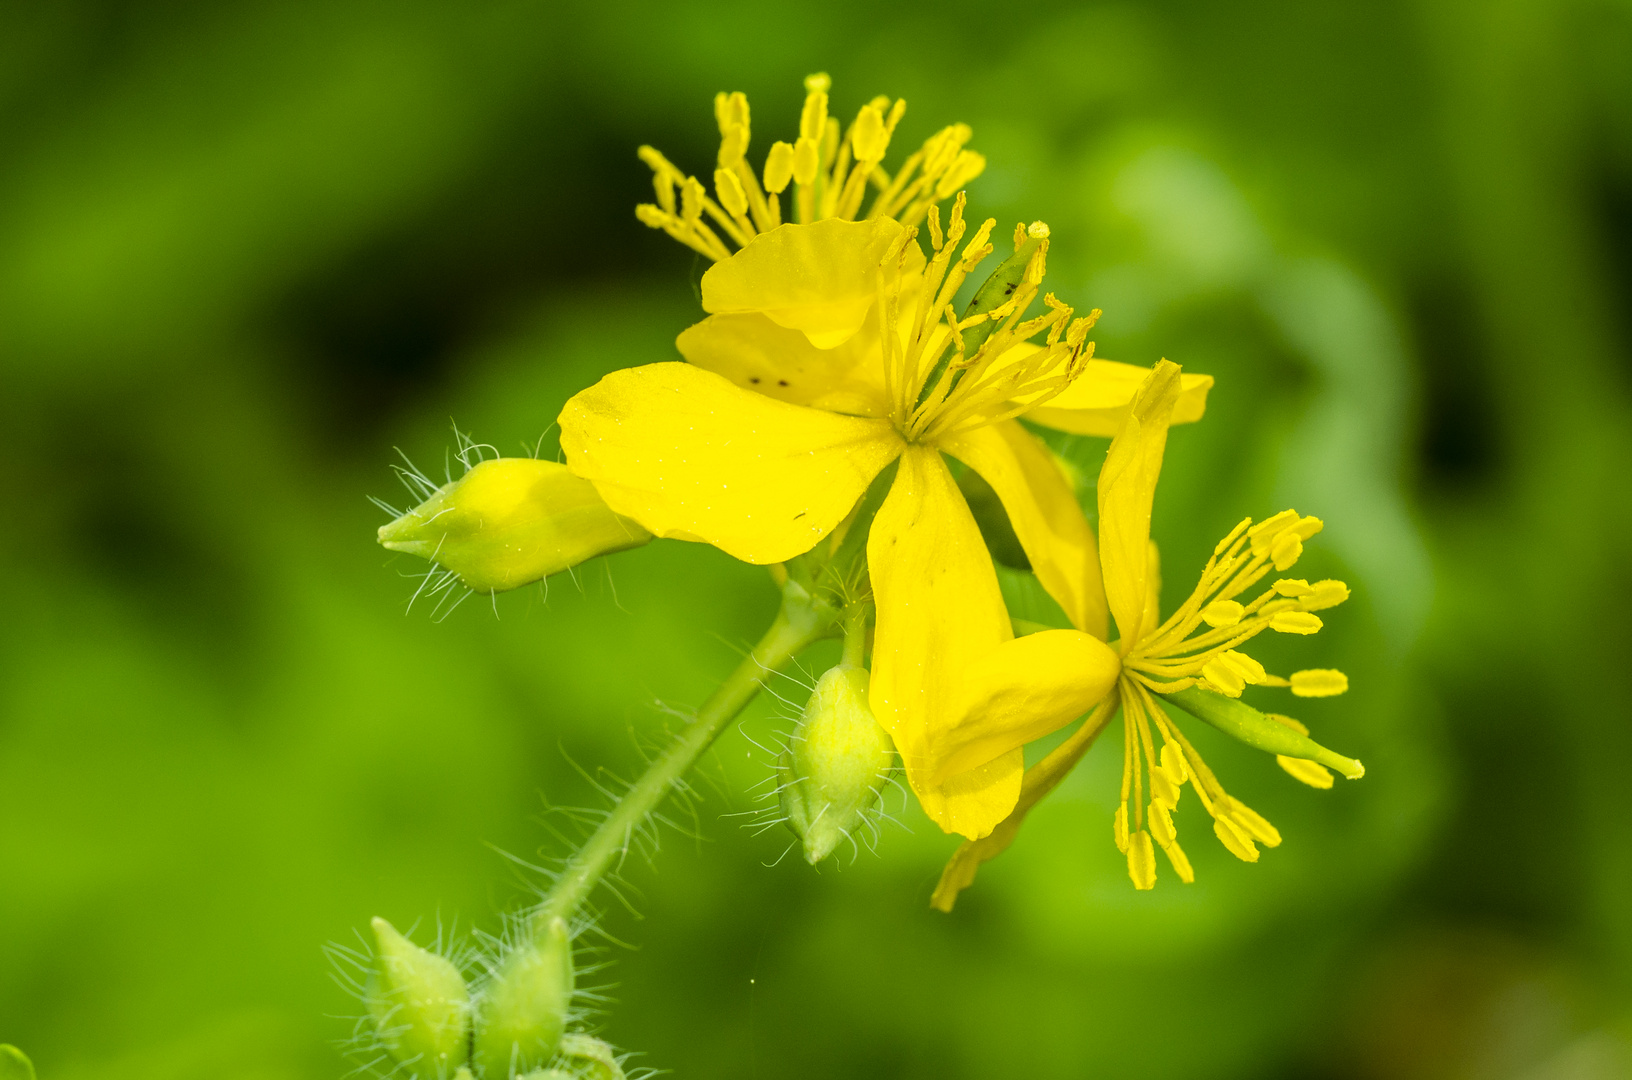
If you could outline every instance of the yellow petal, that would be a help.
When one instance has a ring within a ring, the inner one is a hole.
[[[887,421],[849,417],[779,402],[738,388],[722,377],[678,361],[616,371],[569,401],[560,416],[561,443],[572,471],[592,482],[610,507],[659,536],[708,542],[749,563],[779,563],[807,550],[848,514],[875,475],[899,453],[902,445]]]
[[[1077,434],[1111,437],[1116,434],[1128,413],[1130,402],[1151,372],[1149,368],[1096,358],[1089,361],[1084,371],[1066,390],[1025,414],[1027,419],[1048,427]],[[1212,375],[1181,374],[1171,424],[1197,422],[1205,413],[1207,396],[1214,382]]]
[[[861,416],[888,416],[890,407],[883,390],[881,349],[875,311],[860,332],[838,347],[823,350],[812,345],[803,333],[781,327],[761,313],[714,315],[685,330],[675,342],[681,354],[692,364],[721,375],[742,388],[790,403]]]
[[[997,492],[1038,579],[1061,605],[1076,627],[1103,640],[1107,632],[1107,613],[1097,545],[1069,482],[1045,446],[1013,420],[962,434],[944,444],[943,448],[976,471]]]
[[[860,222],[830,218],[810,224],[784,224],[755,238],[743,250],[711,267],[702,278],[703,308],[714,314],[761,312],[779,326],[802,332],[816,348],[834,348],[862,329],[883,280],[880,263],[904,227],[887,217]],[[909,242],[909,273],[922,269],[923,258],[915,242]]]
[[[868,560],[877,613],[871,695],[875,715],[890,732],[903,759],[909,781],[929,816],[945,829],[974,839],[985,835],[1012,810],[1019,795],[1023,763],[1017,750],[969,774],[943,782],[937,773],[933,733],[962,714],[965,703],[961,680],[974,664],[1013,636],[989,555],[977,527],[939,451],[915,445],[902,454],[897,476],[873,523],[868,542]]]
[[[1109,608],[1117,623],[1124,655],[1136,644],[1142,631],[1157,625],[1156,612],[1147,612],[1149,560],[1148,544],[1152,503],[1162,463],[1168,426],[1179,389],[1179,366],[1166,361],[1159,363],[1136,395],[1123,425],[1110,446],[1098,483],[1099,535],[1104,584]]]
[[[972,663],[963,675],[964,700],[961,713],[932,718],[926,750],[932,762],[929,772],[930,780],[941,780],[977,766],[1054,731],[1087,712],[1110,692],[1121,670],[1119,658],[1100,639],[1072,630],[1049,630],[1005,642]]]

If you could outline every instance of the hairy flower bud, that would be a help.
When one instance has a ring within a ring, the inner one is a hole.
[[[558,463],[525,458],[501,458],[480,463],[419,506],[379,529],[379,542],[388,549],[407,552],[434,561],[457,575],[469,587],[482,592],[517,588],[601,555],[636,547],[649,541],[652,535],[635,522],[612,512],[591,484]]]
[[[475,1064],[481,1075],[489,1079],[516,1076],[548,1064],[560,1046],[574,989],[574,974],[570,941],[565,922],[557,917],[540,937],[513,950],[501,963],[479,1006],[475,1037]]]
[[[827,671],[816,685],[781,759],[781,806],[791,828],[801,838],[806,859],[813,865],[826,857],[856,828],[865,812],[875,804],[893,763],[892,739],[875,718],[869,705],[869,672],[861,667],[841,663]]]
[[[366,1002],[384,1047],[412,1076],[438,1080],[466,1061],[469,996],[462,976],[451,962],[411,943],[382,918],[375,918],[372,924],[377,944],[377,963],[367,989]]]

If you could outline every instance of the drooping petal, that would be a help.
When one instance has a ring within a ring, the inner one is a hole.
[[[1149,608],[1149,532],[1153,498],[1161,468],[1169,422],[1179,390],[1179,366],[1164,360],[1155,367],[1134,398],[1124,424],[1111,443],[1098,483],[1099,537],[1104,584],[1108,604],[1121,636],[1121,649],[1124,654],[1136,644],[1143,629],[1156,626],[1156,613]]]
[[[1018,796],[1024,760],[1017,750],[947,780],[939,778],[934,740],[964,709],[963,677],[976,662],[1013,636],[991,561],[975,522],[938,450],[912,445],[902,455],[897,476],[871,527],[867,556],[877,612],[871,694],[875,714],[893,736],[911,784],[927,812],[943,829],[972,838],[983,836],[1012,809]]]
[[[888,217],[856,222],[832,218],[809,224],[785,224],[760,235],[735,255],[714,265],[702,277],[703,307],[712,314],[760,312],[780,326],[802,332],[816,348],[835,348],[860,331],[875,301],[882,278],[881,262],[904,228]],[[921,270],[924,258],[914,242],[909,244],[907,272]]]
[[[680,334],[675,344],[688,362],[723,376],[740,387],[785,402],[854,415],[887,416],[890,408],[884,389],[877,311],[870,313],[860,332],[833,349],[817,349],[802,332],[782,327],[762,313],[713,315]]]
[[[1131,401],[1153,369],[1097,358],[1089,361],[1081,375],[1060,394],[1025,414],[1027,419],[1044,426],[1077,434],[1105,437],[1114,437],[1128,413]],[[1180,424],[1198,421],[1204,415],[1208,393],[1215,382],[1211,375],[1182,373],[1170,423]]]
[[[970,664],[963,677],[962,711],[934,729],[930,747],[933,764],[932,778],[949,778],[1048,734],[1078,718],[1103,699],[1113,687],[1122,668],[1118,656],[1098,638],[1075,630],[1043,631],[1005,642]]]
[[[945,442],[944,449],[975,470],[997,492],[1037,578],[1061,605],[1076,627],[1103,640],[1107,634],[1107,610],[1097,545],[1070,483],[1045,446],[1018,423],[1011,421],[970,431]]]
[[[677,361],[616,371],[569,401],[560,416],[562,446],[572,472],[591,481],[609,506],[659,536],[708,542],[751,564],[781,562],[807,550],[847,515],[875,475],[900,452],[902,444],[887,421],[844,416],[776,401],[738,388],[719,375]]]

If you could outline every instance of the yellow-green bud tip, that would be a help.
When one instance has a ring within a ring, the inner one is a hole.
[[[466,1060],[469,995],[459,970],[448,960],[414,945],[381,917],[371,920],[377,947],[376,967],[365,998],[385,1049],[414,1076],[440,1078]]]
[[[827,671],[818,682],[795,729],[781,763],[781,805],[790,827],[801,839],[805,857],[813,865],[828,857],[853,831],[876,802],[893,764],[893,743],[871,712],[868,695],[869,675],[865,668],[841,664]]]
[[[478,591],[502,591],[526,585],[597,556],[638,546],[652,538],[638,523],[613,513],[589,482],[572,474],[563,464],[526,458],[501,458],[480,463],[453,482],[440,488],[430,499],[378,530],[379,542],[387,548],[429,558],[457,575],[468,587]]]
[[[36,1080],[36,1075],[30,1059],[17,1047],[9,1044],[0,1044],[0,1080]]]

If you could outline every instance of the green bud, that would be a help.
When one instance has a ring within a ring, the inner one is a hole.
[[[461,974],[449,960],[414,945],[382,918],[372,920],[377,944],[377,963],[367,991],[367,1004],[386,1049],[415,1076],[440,1080],[466,1061],[469,995]]]
[[[484,592],[518,588],[601,555],[643,545],[652,535],[634,521],[612,512],[591,483],[571,473],[564,464],[527,458],[501,458],[480,463],[419,506],[377,530],[380,543],[388,549],[407,552],[434,561],[457,575],[469,588]]]
[[[30,1059],[18,1048],[9,1044],[0,1044],[0,1080],[36,1080],[36,1075]]]
[[[893,743],[869,709],[869,671],[859,666],[840,664],[825,672],[812,693],[781,760],[781,806],[791,828],[801,838],[806,859],[813,865],[828,856],[858,826],[864,813],[876,803],[893,763]]]
[[[571,946],[564,921],[556,917],[541,939],[524,944],[507,955],[484,993],[476,1025],[475,1066],[487,1080],[500,1080],[546,1066],[560,1047],[574,986]]]

